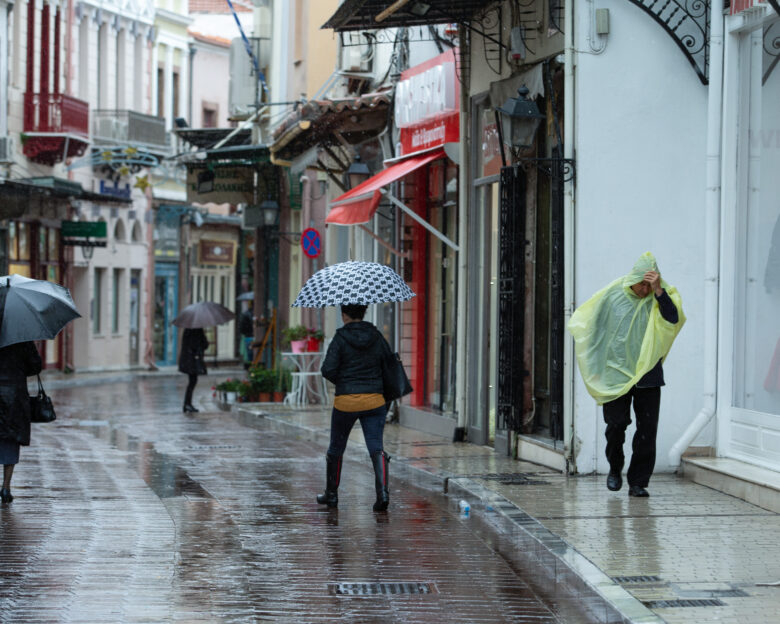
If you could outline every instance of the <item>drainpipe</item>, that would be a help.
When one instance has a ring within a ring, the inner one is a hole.
[[[564,329],[564,382],[563,386],[564,416],[564,456],[566,464],[565,474],[572,474],[576,472],[574,399],[575,368],[574,363],[574,342],[570,333]],[[567,327],[575,307],[574,272],[575,249],[574,180],[565,183],[563,200],[564,224],[564,327]],[[574,66],[576,61],[573,28],[569,26],[565,33],[564,72],[564,157],[568,159],[574,158],[575,129],[574,124],[575,89],[574,80]],[[565,23],[571,26],[574,22],[573,1],[566,1],[565,6]]]
[[[469,91],[470,80],[464,80],[460,90],[460,122],[459,163],[458,232],[459,236],[457,258],[458,268],[457,299],[456,303],[457,315],[456,342],[456,396],[457,428],[455,434],[455,441],[464,441],[466,433],[468,397],[466,380],[468,372],[466,358],[467,322],[468,299],[466,295],[468,270],[468,223],[469,207],[470,188],[469,135],[470,126]],[[459,29],[460,42],[467,41],[465,27],[461,25]],[[463,45],[460,50],[461,55],[471,55],[470,45]]]
[[[670,449],[668,456],[670,466],[679,467],[682,454],[716,413],[719,270],[720,205],[721,187],[721,139],[723,76],[723,0],[712,0],[711,8],[710,63],[708,103],[705,209],[705,238],[704,331],[703,345],[704,349],[704,388],[702,408],[680,438]]]

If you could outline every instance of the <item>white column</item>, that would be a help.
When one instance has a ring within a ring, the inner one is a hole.
[[[173,110],[173,64],[174,48],[170,45],[166,45],[166,49],[164,73],[164,114],[166,121],[166,129],[170,130],[173,126],[174,111]]]
[[[144,56],[145,40],[143,35],[137,34],[134,39],[133,43],[134,47],[132,77],[133,91],[132,103],[134,110],[144,113],[147,112],[144,106],[144,87],[149,84],[149,80],[145,80],[146,68]]]
[[[150,109],[153,115],[161,116],[163,112],[158,110],[157,104],[158,100],[158,75],[159,53],[159,47],[157,43],[153,41],[152,48],[151,77],[149,77],[152,86],[151,95]]]
[[[126,28],[120,28],[116,33],[116,41],[115,78],[116,82],[115,95],[116,99],[115,106],[116,109],[124,109],[129,108],[128,103],[128,78],[133,75],[128,69],[127,56],[127,32]]]
[[[0,45],[0,136],[6,136],[8,132],[8,79],[9,75],[8,70],[8,48],[7,39],[2,43],[5,45]],[[8,12],[6,2],[0,2],[0,33],[8,33]],[[22,50],[18,42],[14,42],[18,50]]]
[[[189,51],[187,47],[179,48],[180,54],[180,78],[179,83],[180,91],[178,100],[179,110],[175,112],[177,117],[185,118],[192,127],[194,121],[188,118],[188,111],[189,93],[188,89],[189,81]]]

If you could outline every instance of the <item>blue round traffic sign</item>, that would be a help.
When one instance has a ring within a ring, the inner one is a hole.
[[[305,255],[310,258],[314,258],[318,257],[321,251],[321,238],[319,232],[313,228],[308,228],[301,234],[301,246]]]

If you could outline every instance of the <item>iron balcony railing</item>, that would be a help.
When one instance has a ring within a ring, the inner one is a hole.
[[[169,133],[165,130],[165,119],[129,110],[115,110],[99,109],[92,112],[93,122],[93,141],[98,144],[129,144],[135,146],[141,146],[155,152],[169,153],[170,149]]]
[[[89,137],[89,107],[88,103],[68,95],[51,93],[28,93],[24,93],[24,131],[42,133],[65,133],[79,135]]]

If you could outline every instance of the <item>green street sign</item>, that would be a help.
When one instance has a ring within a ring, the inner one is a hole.
[[[103,221],[96,222],[76,221],[62,221],[61,234],[62,238],[107,238],[107,224]]]

